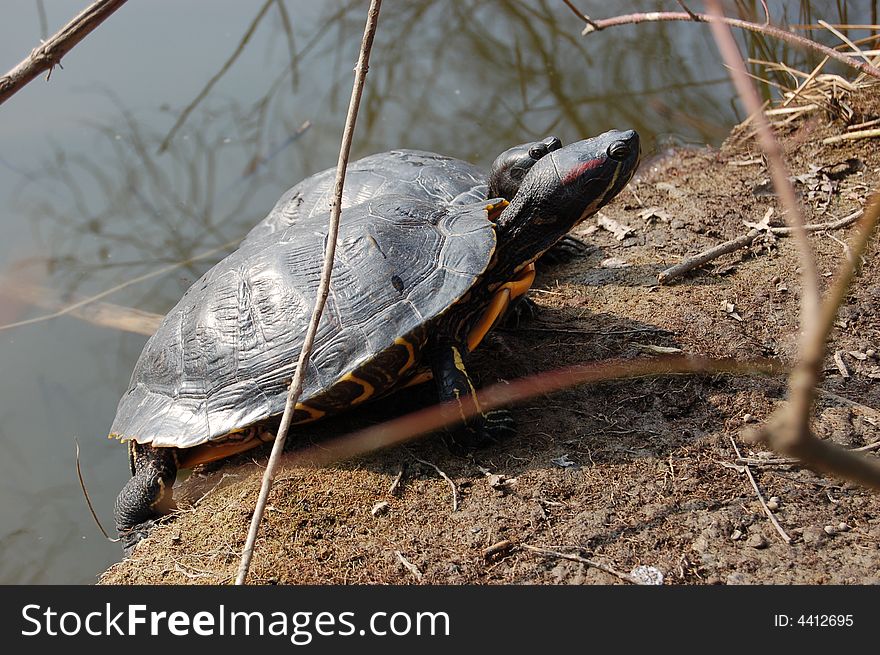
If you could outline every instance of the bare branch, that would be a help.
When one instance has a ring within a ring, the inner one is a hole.
[[[84,10],[63,27],[44,43],[35,49],[22,61],[0,79],[0,105],[45,70],[51,71],[56,65],[60,65],[62,58],[84,38],[126,2],[126,0],[98,0]]]
[[[880,219],[880,195],[874,193],[856,229],[856,233],[849,246],[849,256],[844,260],[817,316],[802,327],[803,333],[798,363],[790,378],[790,401],[785,413],[777,415],[765,431],[759,433],[775,448],[784,453],[804,459],[809,465],[880,488],[880,462],[870,461],[814,437],[810,431],[809,418],[818,382],[821,378],[825,346],[841,303],[844,299],[859,262]]]
[[[766,24],[759,24],[735,18],[719,16],[718,21],[729,26],[767,35],[801,48],[815,50],[833,59],[873,77],[880,79],[880,69],[853,57],[791,32]],[[648,22],[678,21],[714,22],[711,14],[680,12],[651,12],[627,14],[599,20],[591,19],[582,33],[585,35],[611,27]]]

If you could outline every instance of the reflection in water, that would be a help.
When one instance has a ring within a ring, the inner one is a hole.
[[[191,261],[193,257],[241,237],[268,212],[282,192],[307,175],[335,164],[366,7],[366,1],[212,3],[211,11],[233,13],[234,22],[212,25],[211,66],[194,86],[156,85],[147,105],[136,106],[128,99],[140,89],[137,75],[109,83],[81,69],[75,108],[59,110],[59,123],[77,126],[32,140],[44,163],[34,172],[6,149],[0,162],[4,176],[18,180],[10,235],[37,230],[48,277],[34,276],[60,291],[89,295],[176,263],[188,262],[171,273],[123,288],[110,301],[164,314],[211,261]],[[706,26],[676,23],[621,27],[582,38],[579,19],[558,0],[434,1],[385,2],[374,49],[352,157],[402,146],[437,151],[485,165],[509,145],[555,133],[566,143],[613,127],[638,129],[648,155],[670,143],[718,143],[740,115]],[[0,380],[0,545],[2,582],[87,582],[118,555],[118,547],[98,540],[81,498],[74,472],[72,435],[80,436],[85,476],[99,512],[105,517],[126,475],[124,449],[102,440],[143,340],[65,319],[0,333],[0,366],[17,373]],[[774,22],[866,22],[876,20],[876,3],[784,3],[769,3]],[[737,35],[749,57],[811,69],[820,60],[752,33]],[[579,9],[595,18],[634,11],[679,10],[677,3],[641,0],[614,3],[578,0]],[[739,0],[725,6],[745,17],[763,20],[762,2]],[[206,46],[195,41],[178,66],[198,68]],[[796,81],[753,63],[752,71],[788,88]],[[178,16],[193,31],[204,28],[202,9]],[[119,14],[145,18],[138,4],[124,7]],[[36,15],[27,14],[34,42],[41,28]],[[835,46],[835,39],[817,31],[811,35]],[[111,33],[126,24],[121,20],[106,24]],[[49,3],[49,26],[60,20]],[[176,70],[161,71],[171,81]]]

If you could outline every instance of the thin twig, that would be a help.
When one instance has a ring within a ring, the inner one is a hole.
[[[136,277],[114,286],[101,292],[72,303],[55,312],[16,322],[0,325],[0,331],[37,323],[56,318],[73,313],[83,307],[130,286],[167,273],[212,256],[224,251],[238,244],[242,240],[238,238],[189,258]]]
[[[767,505],[748,464],[744,464],[744,468],[745,472],[754,490],[765,513],[778,533],[786,544],[791,544],[791,538],[784,530],[777,520],[775,516]],[[736,443],[732,436],[728,435],[737,457],[738,464],[742,460],[742,456]]]
[[[448,484],[452,490],[453,508],[453,512],[458,511],[458,489],[456,485],[447,474],[436,465],[428,461],[419,458],[412,453],[408,451],[411,457],[421,464],[432,467]]]
[[[582,563],[612,575],[624,581],[632,584],[641,585],[644,583],[631,575],[620,571],[606,564],[577,555],[556,551],[549,549],[528,544],[520,544],[520,548],[548,557],[552,557]]]
[[[528,331],[537,332],[565,334],[587,335],[613,336],[635,334],[673,334],[671,331],[655,327],[651,327],[617,330],[600,330],[572,329],[548,327],[539,327],[525,326],[515,328],[516,332]],[[497,328],[503,330],[506,328]]]
[[[39,18],[41,39],[44,43],[48,37],[48,21],[43,0],[37,0],[36,4],[37,4],[38,17]]]
[[[340,219],[342,193],[356,120],[368,67],[369,58],[378,21],[381,0],[371,0],[358,60],[355,70],[355,77],[337,165],[333,204],[330,213],[330,222],[326,241],[323,264],[315,305],[304,340],[293,379],[290,385],[282,418],[262,481],[260,492],[242,554],[236,580],[237,585],[245,584],[261,519],[264,512],[297,401],[301,393],[319,322],[328,296]]]
[[[593,25],[594,23],[590,17],[581,11],[575,6],[571,0],[563,0],[564,4],[565,4],[580,18],[589,25]]]
[[[118,542],[119,538],[111,538],[101,523],[94,509],[90,496],[88,492],[82,475],[80,463],[80,449],[78,439],[75,439],[76,452],[75,457],[77,476],[89,510],[96,524],[103,535],[109,542]]]
[[[98,0],[85,9],[40,46],[36,48],[23,60],[0,79],[0,105],[45,70],[51,71],[56,65],[60,66],[62,58],[84,38],[126,2],[126,0]]]
[[[753,229],[744,235],[712,247],[669,268],[658,274],[658,283],[666,284],[682,276],[686,273],[724,255],[748,246],[763,232],[768,231],[776,236],[791,236],[797,228],[769,226],[765,229]],[[804,225],[803,229],[808,232],[830,231],[846,227],[856,222],[858,218],[862,216],[864,210],[860,209],[844,217],[830,222]]]
[[[871,407],[824,389],[817,389],[817,394],[821,395],[842,403],[848,406],[856,408],[864,412],[872,415],[876,417],[880,417],[880,410]]]
[[[804,465],[798,458],[770,458],[748,457],[739,457],[734,461],[738,465],[737,470],[745,471],[746,466],[764,467],[771,466],[798,465]]]
[[[769,458],[745,457],[738,457],[735,462],[740,465],[761,467],[764,466],[776,466],[793,465],[804,466],[804,464],[799,458]],[[871,452],[880,449],[880,440],[867,445],[848,449],[851,452]]]
[[[880,137],[880,129],[866,129],[868,130],[853,131],[840,134],[823,139],[821,143],[826,145],[851,140],[858,140],[868,138],[873,138]]]
[[[421,583],[423,575],[421,572],[415,565],[408,561],[400,551],[396,550],[395,553],[400,563]]]
[[[400,470],[397,475],[394,479],[391,485],[388,490],[388,495],[392,496],[397,494],[402,481],[405,471],[405,466],[401,466]]]
[[[824,67],[830,58],[826,56],[811,72],[808,76],[786,99],[781,106],[785,109],[790,104],[809,86]]]
[[[837,61],[873,77],[880,79],[880,69],[802,36],[767,24],[763,25],[739,19],[722,16],[713,17],[711,14],[679,12],[652,12],[621,15],[606,19],[591,19],[581,34],[585,35],[612,27],[648,22],[681,21],[712,23],[716,21],[734,27],[770,36],[798,47],[817,51]]]
[[[659,284],[666,284],[682,276],[686,273],[722,256],[748,246],[761,234],[761,230],[753,229],[744,235],[712,247],[671,267],[666,269],[658,274],[657,279]]]
[[[850,214],[834,221],[816,224],[808,224],[804,226],[804,230],[808,232],[830,231],[846,227],[856,222],[864,213],[864,209],[858,209]],[[790,227],[774,227],[770,226],[769,231],[776,236],[788,236],[793,233],[794,229]]]
[[[682,7],[683,10],[690,15],[693,20],[697,21],[699,20],[695,13],[688,7],[687,7],[683,1],[684,0],[677,0],[678,4]]]
[[[871,61],[848,37],[837,29],[832,25],[823,20],[819,19],[817,22],[822,26],[830,31],[853,50],[852,54],[859,57],[868,64],[871,65]]]

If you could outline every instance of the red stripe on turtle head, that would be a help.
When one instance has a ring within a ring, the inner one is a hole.
[[[602,165],[607,159],[606,157],[599,157],[580,163],[574,167],[562,177],[562,183],[566,185],[580,178],[585,173]]]

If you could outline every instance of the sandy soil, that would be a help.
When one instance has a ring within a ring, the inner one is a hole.
[[[880,583],[880,497],[868,490],[791,465],[757,464],[751,470],[792,543],[786,544],[768,520],[744,472],[736,467],[732,439],[746,456],[765,458],[769,454],[743,440],[743,431],[767,417],[786,396],[783,378],[679,376],[582,386],[513,408],[520,434],[508,442],[466,458],[451,455],[436,437],[321,469],[286,468],[273,489],[251,571],[253,583],[495,584],[621,584],[620,578],[584,563],[535,553],[526,544],[587,558],[626,573],[641,565],[658,568],[667,584]],[[579,362],[651,356],[649,345],[713,356],[774,357],[790,364],[794,353],[799,292],[798,263],[792,238],[760,238],[749,248],[723,257],[670,286],[657,286],[656,273],[684,257],[748,231],[743,221],[757,222],[776,204],[758,148],[735,133],[721,149],[680,150],[643,165],[637,180],[603,213],[633,229],[622,241],[591,221],[578,229],[590,248],[577,260],[541,270],[533,296],[540,313],[524,327],[497,331],[475,354],[471,367],[484,384]],[[261,451],[178,482],[183,509],[140,544],[130,559],[111,566],[101,583],[226,583],[234,574],[268,452]],[[880,440],[880,414],[863,406],[880,407],[880,276],[874,245],[836,323],[828,353],[823,395],[815,411],[815,431],[850,448]],[[873,139],[822,145],[822,138],[845,131],[844,123],[815,114],[779,130],[811,222],[821,223],[852,213],[880,181],[880,146]],[[346,431],[430,401],[429,389],[311,429],[298,443]],[[811,236],[825,285],[841,259],[850,228]],[[852,123],[880,117],[876,96],[866,94],[848,101],[858,109]],[[433,467],[416,460],[433,463],[458,485],[459,509],[452,512],[452,491]],[[847,371],[845,378],[832,356],[837,350]],[[401,482],[393,495],[388,489],[402,470]],[[485,549],[502,541],[509,541],[487,555]]]

